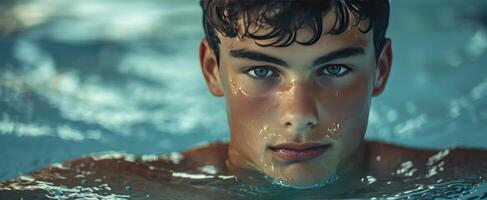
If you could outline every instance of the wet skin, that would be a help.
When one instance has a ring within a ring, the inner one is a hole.
[[[205,39],[201,42],[200,53],[201,66],[210,91],[216,96],[225,96],[230,133],[227,166],[234,173],[244,173],[254,171],[260,172],[294,186],[301,187],[319,183],[336,174],[341,176],[362,168],[365,155],[364,133],[366,129],[371,98],[378,95],[383,91],[390,71],[392,56],[389,38],[377,59],[374,48],[372,31],[364,34],[360,30],[366,25],[350,26],[345,33],[337,35],[326,34],[322,36],[318,42],[309,46],[304,46],[296,42],[287,47],[261,47],[255,42],[269,43],[273,40],[257,41],[247,38],[231,38],[218,35],[221,40],[219,62]],[[312,32],[306,27],[298,30],[297,41],[305,41],[312,37]],[[334,20],[333,15],[327,15],[324,19],[325,30],[329,29]],[[264,33],[270,30],[259,29],[258,33]]]

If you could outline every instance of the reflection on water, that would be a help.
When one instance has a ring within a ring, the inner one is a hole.
[[[147,155],[137,156],[131,154],[116,152],[107,152],[86,157],[89,161],[85,161],[75,164],[53,164],[49,166],[49,173],[40,172],[35,175],[36,179],[30,176],[22,176],[13,184],[0,183],[0,190],[4,198],[12,198],[17,197],[15,191],[23,191],[24,197],[35,199],[43,197],[55,199],[74,199],[78,198],[111,199],[218,199],[312,199],[335,198],[406,199],[487,199],[487,179],[478,176],[450,179],[445,176],[428,175],[424,179],[403,174],[412,164],[404,164],[402,168],[397,170],[397,176],[391,179],[382,179],[371,176],[364,176],[361,181],[336,187],[332,185],[326,185],[305,189],[296,189],[283,186],[279,184],[272,185],[268,180],[259,176],[240,177],[220,174],[214,166],[207,165],[193,171],[178,171],[171,167],[163,167],[160,162],[164,160],[178,166],[179,160],[170,155],[164,156]],[[432,156],[431,162],[440,161],[442,156],[448,154],[448,150]],[[110,165],[109,170],[101,166]],[[427,163],[428,166],[439,165]]]
[[[200,142],[227,138],[225,112],[222,100],[210,97],[199,71],[197,53],[199,41],[203,34],[201,24],[201,12],[195,0],[173,1],[138,1],[90,0],[84,1],[30,0],[21,2],[1,1],[0,9],[0,159],[9,161],[0,166],[0,179],[8,179],[54,162],[59,162],[92,152],[112,150],[121,150],[136,154],[163,153],[182,150]],[[487,59],[487,33],[485,11],[486,1],[472,0],[448,2],[437,0],[391,1],[392,11],[389,35],[393,40],[394,66],[386,93],[373,102],[367,138],[418,147],[443,148],[456,146],[487,147],[484,123],[487,119],[487,70],[484,66]],[[465,191],[487,191],[485,181],[465,179],[449,182],[453,187],[445,187],[445,183],[422,186],[396,193],[398,198],[417,194],[419,198],[429,198],[433,195],[471,195],[487,198],[485,194],[473,193],[461,194]],[[115,199],[127,197],[125,192],[119,194],[92,192],[106,190],[112,186],[100,184],[92,187],[57,188],[47,182],[38,182],[36,187],[48,190],[51,195],[96,195],[86,197]],[[415,173],[414,165],[406,162],[396,173],[406,175]],[[364,177],[365,183],[381,185],[385,182],[372,177]],[[432,160],[431,175],[443,167]],[[381,194],[369,191],[368,197],[380,197]],[[179,178],[184,179],[193,175],[175,174]],[[255,191],[249,187],[239,186],[242,190]],[[174,160],[178,160],[178,154],[171,154]],[[155,158],[146,155],[145,159]],[[206,169],[203,173],[212,174]]]

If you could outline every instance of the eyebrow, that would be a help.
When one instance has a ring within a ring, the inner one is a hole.
[[[288,64],[283,60],[279,58],[259,52],[245,49],[239,49],[235,50],[231,50],[230,53],[231,57],[240,58],[266,62],[275,64],[288,67]],[[329,53],[318,58],[313,62],[313,66],[321,65],[321,64],[329,62],[333,60],[355,56],[362,55],[366,54],[364,48],[360,47],[346,47],[348,48],[343,48]]]
[[[277,64],[277,65],[288,66],[288,64],[284,61],[278,58],[262,53],[254,51],[252,51],[244,49],[239,49],[235,50],[231,50],[230,53],[230,54],[232,57],[248,59],[252,60],[259,61],[267,62]]]
[[[365,52],[364,48],[360,47],[349,47],[347,48],[343,48],[329,53],[318,58],[313,62],[313,66],[321,65],[321,64],[325,63],[338,59],[342,58],[346,58],[365,54]]]

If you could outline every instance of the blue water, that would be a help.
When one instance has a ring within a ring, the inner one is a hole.
[[[0,121],[0,160],[7,161],[0,164],[0,180],[10,179],[55,162],[60,162],[93,152],[113,150],[135,154],[164,153],[183,150],[197,144],[215,140],[227,140],[228,136],[223,100],[209,95],[200,73],[197,53],[199,41],[203,35],[200,9],[196,0],[134,1],[97,0],[75,1],[49,0],[30,0],[21,2],[8,1],[0,3]],[[479,0],[446,1],[440,0],[392,0],[390,25],[388,36],[392,38],[394,55],[393,68],[385,93],[373,101],[366,138],[414,147],[439,149],[458,146],[487,148],[487,53],[487,2]],[[480,191],[487,191],[483,183]]]

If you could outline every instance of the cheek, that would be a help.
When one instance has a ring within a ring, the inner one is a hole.
[[[235,94],[231,94],[227,96],[228,113],[231,117],[240,122],[240,124],[244,124],[246,125],[250,123],[255,124],[257,123],[262,124],[268,117],[269,112],[275,105],[274,101],[270,98],[265,97],[261,96],[257,97],[252,97],[245,95],[242,93]]]
[[[324,118],[333,119],[338,122],[354,118],[361,115],[368,110],[371,96],[371,82],[367,73],[354,74],[353,79],[348,80],[343,83],[337,84],[332,84],[324,86],[318,85],[315,90],[318,95],[320,107],[320,111],[328,115]]]
[[[230,121],[237,122],[230,125],[236,125],[231,127],[238,127],[246,129],[252,128],[253,129],[258,129],[264,127],[264,125],[272,119],[270,112],[277,106],[275,99],[272,98],[271,92],[275,87],[275,83],[260,84],[245,77],[233,74],[229,75],[226,81],[225,94],[227,105],[228,116]]]
[[[262,144],[266,142],[266,132],[270,129],[272,120],[274,116],[271,111],[275,110],[276,104],[272,97],[264,95],[254,96],[246,94],[239,86],[245,85],[234,79],[230,79],[228,83],[229,85],[225,92],[225,96],[226,100],[228,121],[232,139],[231,140],[241,147],[242,152],[251,151],[258,151],[262,145]],[[248,155],[258,155],[254,152]],[[256,147],[254,148],[242,148],[243,147]]]
[[[367,122],[369,108],[371,95],[371,85],[368,73],[363,73],[361,74],[356,74],[350,79],[339,83],[323,85],[315,84],[314,93],[319,95],[316,96],[318,104],[319,121],[321,131],[325,132],[324,137],[339,139],[342,141],[353,139],[361,139],[360,134],[364,134]],[[315,135],[315,137],[321,137],[321,133],[320,135]]]

